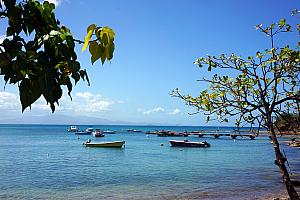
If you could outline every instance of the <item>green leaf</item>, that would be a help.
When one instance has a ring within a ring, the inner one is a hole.
[[[2,65],[3,66],[10,64],[8,63],[10,63],[10,59],[9,61],[7,57],[4,53],[0,53],[0,69]]]
[[[281,27],[285,25],[286,21],[286,19],[281,19],[279,23],[279,24]]]
[[[99,45],[98,44],[96,41],[92,41],[90,44],[89,49],[89,51],[91,55],[91,60],[92,64],[99,59],[100,59],[101,55],[103,52],[101,50],[101,46]]]
[[[79,72],[80,76],[84,81],[85,79],[85,77],[88,83],[89,86],[90,84],[89,80],[86,70],[80,70]]]
[[[91,38],[93,32],[96,28],[96,25],[95,24],[91,24],[87,29],[87,34],[85,38],[83,48],[82,46],[82,51],[85,51],[88,45]]]
[[[80,75],[77,73],[72,73],[71,77],[75,80],[75,85],[80,79]]]
[[[75,45],[73,37],[69,35],[67,35],[66,38],[67,43],[70,48],[73,49],[74,49]]]
[[[22,106],[22,113],[27,107],[31,107],[32,103],[34,103],[41,95],[41,90],[38,81],[32,81],[28,79],[23,79],[19,87],[20,99]]]

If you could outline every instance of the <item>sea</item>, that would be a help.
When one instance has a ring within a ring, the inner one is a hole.
[[[73,133],[67,132],[69,125],[0,125],[0,199],[29,199],[46,200],[78,199],[131,200],[162,199],[166,200],[201,199],[265,199],[271,197],[281,196],[286,194],[278,168],[274,163],[274,152],[272,144],[267,136],[258,137],[254,140],[239,137],[234,140],[229,137],[221,137],[217,139],[207,136],[203,137],[189,136],[189,141],[208,141],[212,146],[208,148],[186,148],[170,147],[169,139],[184,139],[179,137],[159,137],[155,135],[146,134],[147,131],[162,130],[184,131],[203,130],[215,130],[219,129],[219,133],[234,129],[230,127],[162,126],[143,126],[83,125],[77,126],[84,131],[87,127],[115,130],[117,134],[108,134],[102,138],[95,138],[91,135],[78,136]],[[280,137],[281,147],[289,161],[288,169],[295,175],[300,175],[300,149],[284,145],[284,139]],[[120,149],[106,148],[89,148],[81,144],[88,139],[95,141],[126,141],[125,147]],[[143,131],[141,132],[127,132],[129,128]]]

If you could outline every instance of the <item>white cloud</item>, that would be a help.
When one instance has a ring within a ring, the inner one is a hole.
[[[74,95],[72,102],[66,91],[64,91],[62,97],[59,101],[59,106],[56,106],[56,111],[67,112],[70,114],[87,114],[105,112],[112,110],[112,106],[116,104],[125,103],[119,100],[115,101],[103,96],[100,94],[95,94],[88,92],[79,92]],[[9,110],[20,111],[21,113],[21,104],[18,95],[10,92],[0,91],[0,108],[1,112]],[[50,113],[51,111],[50,107],[42,96],[32,105],[31,111],[35,113]]]
[[[125,102],[124,101],[118,100],[112,100],[99,94],[95,94],[88,92],[77,92],[74,97],[72,102],[70,103],[72,104],[71,109],[72,109],[76,112],[81,113],[91,113],[106,112],[112,110],[112,106],[116,104],[120,104]],[[66,102],[63,103],[66,104]]]
[[[177,108],[172,111],[168,113],[171,115],[175,115],[180,113],[181,112],[180,109]]]
[[[6,92],[4,91],[0,91],[0,109],[3,110],[16,110],[21,109],[21,106],[19,102],[19,98],[13,93]]]
[[[139,108],[138,111],[139,112],[143,113],[145,115],[154,114],[155,113],[164,112],[165,110],[165,109],[161,107],[157,107],[149,110],[146,110]]]

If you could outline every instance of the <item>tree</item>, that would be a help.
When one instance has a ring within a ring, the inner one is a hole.
[[[194,63],[200,67],[207,66],[208,71],[218,68],[232,76],[216,74],[209,78],[204,78],[198,81],[207,82],[210,86],[208,89],[201,91],[198,96],[184,95],[177,88],[170,94],[185,101],[189,105],[197,109],[196,113],[202,112],[207,116],[207,120],[218,120],[221,122],[228,122],[229,119],[235,118],[237,127],[241,127],[247,125],[256,125],[267,128],[269,134],[274,146],[275,158],[275,163],[279,168],[288,193],[291,199],[300,199],[290,179],[290,176],[285,164],[286,160],[285,156],[281,152],[280,147],[276,136],[274,120],[284,113],[299,113],[300,93],[300,71],[299,60],[300,62],[299,41],[294,48],[287,46],[279,48],[274,45],[274,37],[281,33],[287,32],[291,32],[292,28],[283,18],[279,23],[264,27],[260,24],[256,28],[269,37],[271,41],[271,48],[261,52],[259,50],[255,56],[250,56],[246,59],[239,57],[234,54],[228,55],[200,57]],[[300,31],[300,25],[296,24],[297,30]],[[300,13],[296,9],[293,14]]]
[[[60,21],[56,18],[54,13],[55,5],[45,0],[42,4],[36,0],[24,0],[19,3],[14,0],[2,0],[0,3],[0,19],[7,23],[6,38],[0,45],[0,75],[4,76],[5,84],[18,84],[20,99],[22,106],[22,111],[29,107],[38,99],[43,96],[49,105],[53,113],[55,110],[55,105],[62,96],[63,91],[61,86],[67,86],[69,97],[71,98],[72,85],[77,83],[80,79],[85,80],[89,83],[88,75],[85,69],[81,69],[80,63],[77,59],[77,55],[75,51],[75,43],[83,44],[82,51],[89,47],[89,51],[91,55],[91,59],[92,65],[96,60],[101,60],[102,64],[107,60],[113,59],[114,45],[114,31],[108,27],[98,27],[94,24],[87,27],[87,34],[84,41],[74,39],[70,30],[65,25],[60,25]]]
[[[298,114],[288,113],[283,113],[278,117],[276,119],[275,123],[276,131],[277,129],[280,133],[285,132],[297,134],[299,132],[300,134],[300,117]]]

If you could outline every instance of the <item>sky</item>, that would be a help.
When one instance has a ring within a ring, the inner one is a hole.
[[[0,78],[0,123],[20,123],[29,121],[35,123],[79,123],[88,119],[96,118],[103,119],[107,123],[179,125],[197,125],[201,126],[210,125],[230,126],[235,123],[220,124],[216,122],[206,123],[204,114],[189,115],[196,111],[181,100],[170,96],[170,92],[177,87],[182,93],[196,95],[208,86],[196,80],[212,75],[207,70],[198,68],[193,62],[199,57],[209,55],[215,55],[235,53],[242,56],[255,55],[256,51],[270,48],[270,43],[267,37],[255,29],[256,25],[261,23],[267,25],[278,21],[283,18],[292,24],[300,19],[289,15],[299,5],[300,1],[292,0],[243,0],[144,0],[112,0],[108,1],[98,0],[50,0],[57,5],[55,14],[62,24],[70,28],[74,37],[83,41],[88,26],[93,23],[99,26],[110,26],[115,32],[115,50],[113,60],[102,65],[99,61],[91,65],[89,51],[81,52],[81,46],[77,45],[76,49],[81,66],[87,70],[91,84],[81,81],[72,89],[72,102],[65,92],[54,115],[43,99],[39,99],[31,108],[22,113],[18,93],[17,85],[6,85],[5,90],[3,78]],[[275,40],[276,44],[295,44],[297,37],[292,34],[287,34]],[[5,29],[1,26],[0,33],[0,41],[4,39]],[[222,74],[222,70],[212,72]]]

